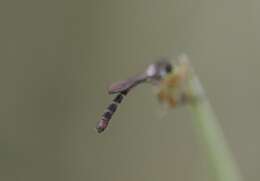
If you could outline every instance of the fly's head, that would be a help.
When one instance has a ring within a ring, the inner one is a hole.
[[[173,68],[170,62],[165,59],[162,59],[153,64],[149,65],[147,69],[146,70],[146,75],[148,79],[148,80],[155,81],[159,81],[166,75],[172,72],[174,70],[172,70]]]

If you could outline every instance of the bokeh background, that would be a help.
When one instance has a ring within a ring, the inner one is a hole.
[[[260,45],[260,2],[256,0],[157,0],[78,0],[70,1],[48,0],[43,1],[37,0],[12,1],[0,0],[0,78],[1,82],[0,99],[0,180],[7,181],[86,181],[118,181],[123,180],[127,181],[140,180],[144,181],[173,180],[200,181],[210,180],[206,158],[200,143],[196,136],[189,111],[185,107],[174,110],[167,110],[163,117],[164,108],[157,101],[151,85],[137,87],[127,98],[115,116],[108,130],[103,135],[98,135],[94,128],[103,111],[112,98],[106,92],[107,86],[111,83],[143,70],[150,63],[162,56],[175,58],[182,53],[188,54],[205,87],[217,114],[227,139],[245,180],[257,181],[260,177],[259,107],[260,93],[259,77]]]

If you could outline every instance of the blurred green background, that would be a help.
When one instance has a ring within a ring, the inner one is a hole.
[[[173,180],[202,181],[210,180],[205,155],[196,137],[189,111],[184,108],[169,111],[162,117],[163,107],[158,103],[151,86],[140,86],[129,95],[115,116],[109,128],[104,134],[98,135],[94,128],[105,108],[112,98],[107,95],[106,88],[111,83],[143,70],[146,66],[160,56],[176,58],[180,53],[187,53],[201,79],[218,116],[228,141],[245,180],[257,181],[260,177],[259,111],[260,87],[259,83],[260,33],[260,2],[256,0],[162,0],[127,0],[81,0],[69,1],[47,0],[43,1],[35,0],[13,1],[1,0],[0,5],[0,76],[1,82],[0,101],[0,180],[7,181],[60,181],[122,181],[140,180],[144,181]]]

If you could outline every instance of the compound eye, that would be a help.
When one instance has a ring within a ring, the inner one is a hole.
[[[171,64],[167,64],[165,68],[166,73],[171,73],[172,71],[172,65]]]

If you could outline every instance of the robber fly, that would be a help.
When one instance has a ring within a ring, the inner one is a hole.
[[[100,133],[104,131],[107,127],[113,115],[117,109],[118,105],[119,105],[130,90],[131,90],[138,85],[146,82],[154,84],[159,83],[165,75],[171,72],[172,72],[172,66],[170,62],[164,59],[161,59],[155,63],[148,66],[146,70],[142,73],[135,76],[129,78],[129,79],[117,82],[113,84],[109,87],[108,92],[110,94],[117,94],[110,105],[107,108],[102,116],[101,120],[98,123],[96,127],[98,133]]]

